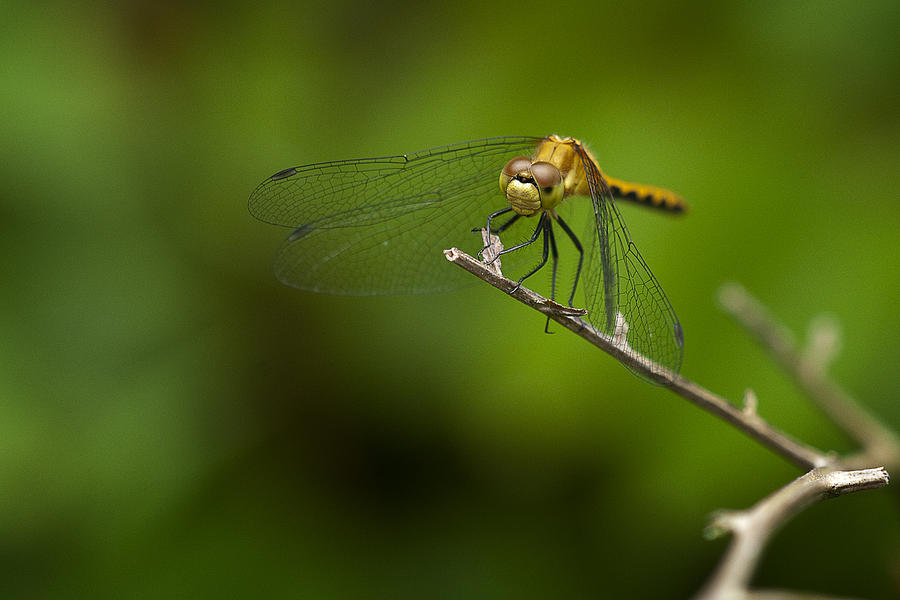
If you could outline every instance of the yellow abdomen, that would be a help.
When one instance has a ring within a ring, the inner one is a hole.
[[[611,192],[615,198],[634,202],[655,208],[678,213],[686,211],[687,206],[684,200],[676,193],[667,189],[644,184],[633,183],[605,176]]]

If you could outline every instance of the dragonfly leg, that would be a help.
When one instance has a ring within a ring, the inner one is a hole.
[[[532,275],[545,266],[549,256],[549,236],[547,232],[549,228],[549,218],[546,212],[541,214],[538,224],[532,237],[528,240],[511,248],[503,250],[500,254],[504,254],[519,249],[535,242],[542,232],[544,232],[542,258],[540,262],[529,272],[519,279],[516,286],[510,293],[513,293],[518,290],[524,280]]]
[[[551,219],[546,219],[545,230],[545,236],[549,239],[550,255],[552,262],[551,291],[551,297],[550,299],[555,301],[555,295],[557,278],[558,260],[558,254],[555,240],[555,236],[553,232]]]
[[[512,211],[511,205],[506,207],[498,210],[488,215],[485,230],[494,233],[495,231],[491,229],[491,224],[494,218]],[[473,229],[472,232],[479,232],[479,229]]]
[[[506,230],[518,220],[522,216],[516,213],[514,216],[498,227],[493,231],[491,233],[499,234]]]
[[[490,231],[491,234],[499,234],[506,230],[518,220],[522,215],[516,214],[509,219],[498,227],[491,228]],[[477,227],[471,230],[474,233],[479,233],[485,230]],[[491,219],[499,215],[495,214],[491,215]]]
[[[489,232],[488,235],[491,233],[499,233],[511,225],[517,219],[519,215],[516,215],[506,222],[499,228],[495,230],[492,230],[491,223],[493,219],[512,210],[511,206],[496,211],[488,215],[486,224],[485,231]],[[485,245],[477,254],[480,259],[484,252],[489,246]],[[477,233],[481,231],[480,229],[473,229],[472,232]]]
[[[569,307],[573,306],[574,298],[578,284],[583,264],[584,254],[582,245],[574,233],[561,217],[557,216],[557,221],[561,227],[570,239],[578,251],[579,255],[578,265],[576,271],[574,282],[568,303]]]
[[[555,300],[555,292],[557,279],[558,261],[558,253],[555,239],[555,235],[553,231],[551,218],[546,220],[545,237],[549,239],[550,253],[552,261],[551,292],[551,300]],[[548,314],[545,325],[545,333],[550,334],[555,333],[549,330],[550,318]]]
[[[530,239],[524,242],[510,248],[504,249],[499,253],[502,255],[514,251],[527,246],[535,242],[543,230],[545,225],[546,213],[542,213],[539,219],[538,224],[533,234]],[[538,269],[546,262],[548,252],[545,252],[544,259]],[[523,278],[524,279],[537,271],[537,268]]]

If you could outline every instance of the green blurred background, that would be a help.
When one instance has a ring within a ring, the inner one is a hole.
[[[842,452],[854,448],[716,307],[715,292],[724,281],[741,281],[801,336],[816,313],[835,314],[845,330],[844,349],[833,370],[840,381],[893,427],[898,428],[900,258],[900,3],[884,2],[510,4],[496,9],[478,1],[423,8],[413,3],[241,4],[128,1],[115,4],[12,3],[1,9],[0,177],[3,279],[0,372],[0,594],[11,597],[684,598],[700,588],[728,543],[703,541],[701,531],[715,508],[744,508],[800,473],[787,462],[664,390],[643,383],[606,355],[564,331],[547,337],[541,317],[484,285],[446,295],[378,298],[321,297],[280,286],[269,263],[286,231],[254,221],[245,205],[254,185],[283,167],[317,161],[399,153],[481,137],[559,133],[584,139],[609,174],[678,189],[693,209],[681,219],[623,206],[631,232],[679,314],[687,338],[683,374],[733,399],[753,386],[765,418],[809,444]],[[860,494],[815,506],[786,527],[768,552],[755,583],[880,598],[900,596],[900,520],[891,490]]]

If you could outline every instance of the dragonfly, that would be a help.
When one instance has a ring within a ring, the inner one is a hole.
[[[543,137],[499,137],[470,141],[402,155],[324,162],[282,169],[259,184],[249,198],[249,210],[259,221],[292,229],[273,260],[276,277],[286,285],[313,292],[356,296],[442,292],[462,287],[472,279],[460,269],[448,269],[442,250],[454,246],[480,253],[484,248],[482,238],[472,234],[480,224],[503,240],[503,269],[522,273],[519,284],[551,262],[551,299],[556,296],[559,255],[557,237],[565,236],[574,248],[569,271],[574,280],[568,300],[572,307],[578,287],[582,288],[588,322],[602,333],[624,339],[627,351],[650,361],[676,375],[682,363],[684,340],[682,328],[665,293],[634,244],[615,200],[631,202],[673,213],[685,212],[686,204],[679,195],[667,189],[615,179],[602,173],[592,153],[577,139],[552,135]],[[584,244],[562,214],[562,209],[575,203],[576,196],[588,199],[586,204]]]

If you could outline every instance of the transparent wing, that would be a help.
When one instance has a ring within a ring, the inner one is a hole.
[[[674,373],[680,371],[683,355],[683,334],[680,324],[668,299],[637,249],[615,204],[606,181],[591,159],[578,147],[589,183],[594,214],[590,247],[585,267],[584,284],[589,321],[598,329],[623,341],[629,354],[649,359]]]
[[[531,155],[541,137],[505,137],[466,142],[401,156],[328,162],[286,169],[265,180],[254,190],[249,201],[250,212],[261,221],[295,228],[276,255],[275,272],[281,281],[296,288],[319,292],[353,295],[432,292],[458,288],[471,278],[458,270],[445,268],[441,250],[455,245],[473,253],[482,247],[481,238],[470,230],[484,226],[488,213],[506,204],[497,182],[504,161],[518,155]]]

